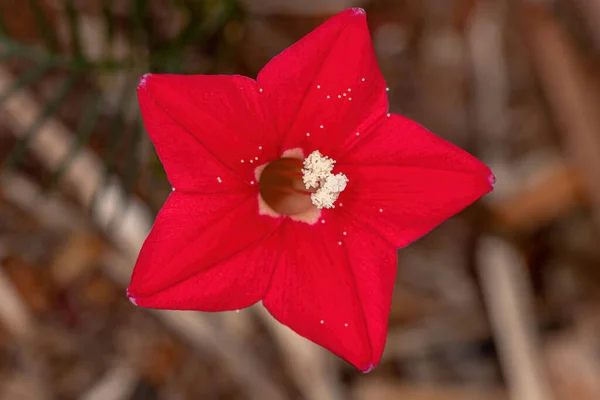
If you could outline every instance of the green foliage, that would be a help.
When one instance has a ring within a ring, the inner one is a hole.
[[[0,108],[20,90],[32,88],[50,78],[62,77],[62,81],[52,93],[44,97],[36,95],[36,101],[43,101],[40,114],[24,132],[19,132],[17,143],[5,159],[1,160],[0,173],[7,169],[19,168],[27,156],[28,145],[49,118],[59,118],[75,103],[80,110],[78,121],[65,121],[73,132],[72,145],[59,167],[47,174],[50,178],[44,186],[54,186],[59,182],[82,148],[93,149],[103,161],[106,180],[109,174],[119,174],[129,193],[137,189],[142,175],[152,175],[164,180],[164,172],[156,166],[156,158],[141,157],[142,144],[146,137],[139,113],[131,119],[131,109],[139,76],[146,72],[195,73],[213,73],[210,61],[216,66],[223,46],[227,46],[227,41],[223,39],[227,23],[241,17],[233,0],[217,0],[199,1],[177,0],[167,2],[139,0],[129,0],[123,13],[122,2],[111,0],[98,0],[99,13],[91,15],[78,8],[79,2],[72,0],[49,2],[42,0],[27,0],[21,7],[27,7],[31,20],[18,22],[33,26],[39,38],[33,42],[12,34],[5,15],[0,14],[0,62],[17,75],[10,88],[0,93]],[[81,30],[91,18],[102,28],[102,57],[91,57]],[[163,14],[177,16],[182,22],[178,29],[166,28]],[[115,92],[112,86],[119,76],[120,90],[109,103],[107,92]],[[119,41],[126,44],[127,51],[118,53],[114,51]],[[194,65],[185,60],[196,59],[199,53],[204,63]]]

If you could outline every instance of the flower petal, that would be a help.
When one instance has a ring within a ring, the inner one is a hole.
[[[280,136],[282,149],[303,148],[306,155],[317,149],[324,154],[334,158],[350,143],[354,141],[353,135],[365,129],[387,112],[388,106],[384,80],[379,70],[366,21],[364,10],[355,8],[340,12],[269,62],[258,75],[257,81],[264,90],[264,96],[268,102],[271,120]]]
[[[145,77],[139,86],[138,93],[146,126],[171,179],[179,180],[191,189],[199,184],[204,192],[205,181],[217,183],[217,176],[225,183],[224,174],[229,182],[231,177],[236,177],[247,186],[254,180],[254,168],[258,165],[277,158],[276,145],[272,131],[264,122],[263,112],[258,100],[260,93],[254,80],[241,76],[226,76],[153,74]]]
[[[287,249],[276,266],[263,304],[276,319],[308,339],[326,348],[362,370],[368,370],[379,361],[384,346],[391,295],[395,274],[395,248],[373,235],[361,235],[359,228],[349,230],[354,236],[344,236],[342,226],[338,221],[326,219],[324,223],[320,222],[312,226],[287,220],[280,231]]]
[[[189,309],[212,311],[239,309],[255,303],[263,296],[269,281],[276,251],[270,250],[277,247],[272,244],[273,234],[279,223],[277,219],[257,215],[257,194],[248,191],[216,195],[203,195],[175,192],[171,195],[160,212],[153,227],[140,252],[128,291],[130,296],[138,305],[156,308]]]
[[[491,190],[494,177],[489,168],[468,153],[433,134],[417,124],[401,116],[394,115],[388,118],[363,140],[336,165],[337,170],[346,174],[349,180],[348,186],[338,200],[344,207],[337,209],[365,226],[375,230],[396,246],[402,247],[423,236],[446,219],[454,215]]]

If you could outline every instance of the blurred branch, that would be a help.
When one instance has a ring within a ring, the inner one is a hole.
[[[534,313],[533,312],[532,295],[528,286],[529,278],[525,273],[526,267],[515,250],[502,240],[488,237],[482,240],[478,254],[478,264],[484,293],[504,373],[509,386],[510,398],[514,400],[550,400],[554,398],[546,374],[539,347]]]
[[[541,83],[557,121],[569,154],[580,173],[592,207],[592,217],[598,230],[600,230],[600,162],[600,120],[597,113],[597,104],[588,89],[589,85],[588,79],[575,51],[563,29],[551,16],[546,8],[522,1],[520,9],[522,19],[521,24],[525,30],[532,52],[534,62],[540,75]]]

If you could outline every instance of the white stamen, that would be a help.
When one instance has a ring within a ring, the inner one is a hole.
[[[249,162],[252,163],[255,161],[251,159],[250,158]]]
[[[250,184],[253,185],[256,183],[254,181],[250,181]]]
[[[339,240],[338,245],[340,245],[341,247],[342,243],[341,240],[340,242]]]
[[[352,91],[351,90],[351,88],[348,88],[348,92]]]
[[[258,149],[261,150],[262,150],[262,146],[259,146]]]
[[[261,88],[260,87],[259,92],[263,92],[263,88]]]
[[[317,85],[317,89],[320,89],[322,87],[319,85]]]
[[[343,235],[346,236],[347,234],[346,230],[345,232],[344,230]]]
[[[242,158],[241,163],[244,163],[244,160]]]
[[[219,177],[217,177],[217,181],[220,183],[222,183],[222,179]]]
[[[323,324],[324,324],[324,320],[320,320],[320,323]]]
[[[348,327],[348,323],[345,323],[344,326],[347,327]]]
[[[338,94],[338,98],[341,98],[343,96],[339,95]]]
[[[339,206],[342,207],[343,205],[343,203],[339,203]]]
[[[334,204],[340,194],[346,187],[348,179],[342,172],[335,175],[332,172],[336,160],[323,156],[318,150],[311,153],[304,161],[304,168],[302,169],[303,177],[303,182],[306,189],[317,188],[316,192],[311,194],[311,202],[320,209],[325,208],[335,208]]]
[[[383,211],[383,209],[380,208],[379,211],[381,214]]]
[[[328,95],[326,97],[327,99],[331,99],[329,98],[332,96]]]
[[[324,126],[322,125],[320,125],[320,129],[324,129]]]
[[[310,135],[310,133],[307,132],[306,135],[308,138]]]
[[[353,99],[350,97],[347,99],[350,101]]]
[[[356,132],[356,136],[359,136],[360,134],[360,132]]]
[[[345,97],[348,95],[345,93],[341,94]]]
[[[258,160],[258,157],[255,157],[255,160]]]
[[[320,221],[322,222],[320,223],[325,224],[326,220],[325,221],[324,219]]]
[[[367,79],[363,78],[361,80],[362,82],[366,82],[364,81]]]

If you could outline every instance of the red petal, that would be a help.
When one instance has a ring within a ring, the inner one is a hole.
[[[269,289],[263,301],[264,305],[275,318],[301,335],[333,352],[362,370],[368,370],[379,361],[384,346],[391,295],[395,274],[395,249],[377,237],[363,232],[359,227],[344,228],[330,213],[331,218],[312,226],[287,220],[281,230],[287,249],[275,268]]]
[[[494,177],[488,167],[466,152],[433,134],[417,124],[401,116],[394,115],[387,118],[336,165],[336,170],[345,173],[350,181],[338,201],[344,205],[339,210],[356,219],[364,226],[375,230],[392,243],[399,247],[406,245],[427,233],[443,221],[457,213],[491,190]]]
[[[135,267],[129,291],[131,297],[138,305],[155,308],[192,309],[213,311],[243,308],[257,302],[263,295],[268,284],[276,253],[273,249],[273,233],[279,223],[277,219],[259,216],[257,212],[257,199],[254,193],[244,192],[216,195],[201,195],[176,192],[172,193],[160,212],[150,234],[143,245]]]
[[[138,90],[141,106],[146,126],[171,179],[176,187],[183,185],[191,191],[199,185],[203,191],[222,191],[223,185],[216,185],[218,176],[226,184],[236,177],[247,186],[253,181],[255,167],[278,157],[272,131],[264,122],[262,110],[258,103],[259,92],[255,80],[241,76],[173,75],[152,74],[143,78]]]
[[[270,117],[282,138],[282,150],[299,147],[307,154],[317,149],[335,159],[347,146],[346,140],[354,140],[352,135],[366,129],[387,112],[388,105],[384,81],[377,64],[364,12],[360,9],[349,9],[335,16],[269,62],[259,74],[257,81],[264,89],[264,95],[268,100]]]

